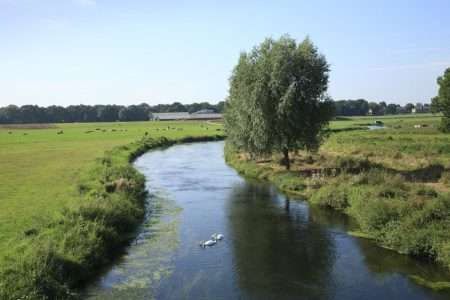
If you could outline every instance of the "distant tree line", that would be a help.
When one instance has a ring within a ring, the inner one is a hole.
[[[429,104],[415,103],[417,104],[407,103],[406,105],[402,106],[398,104],[382,102],[377,103],[375,102],[370,102],[364,99],[359,99],[355,100],[339,100],[334,102],[335,108],[335,116],[354,116],[377,115],[393,115],[397,114],[420,113],[427,113],[431,112],[431,105]]]
[[[170,104],[160,104],[152,106],[145,103],[137,105],[124,106],[120,105],[72,105],[67,107],[57,106],[42,107],[35,105],[27,105],[21,106],[11,105],[0,108],[0,124],[19,123],[49,123],[92,122],[136,121],[144,121],[152,119],[152,113],[183,112],[187,112],[192,113],[203,110],[210,110],[217,113],[224,113],[224,101],[222,101],[217,104],[211,104],[207,102],[184,104],[177,102]],[[364,99],[359,99],[355,100],[342,100],[334,101],[335,113],[336,116],[354,116],[414,113],[426,113],[431,111],[432,106],[428,104],[417,103],[415,104],[409,103],[403,106],[396,104],[386,104],[386,102],[370,102]]]
[[[21,106],[11,105],[0,108],[0,124],[23,123],[49,123],[92,122],[136,121],[144,121],[152,119],[153,113],[174,112],[187,112],[191,113],[207,109],[218,113],[222,113],[224,108],[224,101],[217,104],[211,104],[206,102],[187,104],[183,104],[179,102],[175,102],[171,104],[160,104],[153,106],[144,103],[137,105],[124,106],[118,105],[72,105],[67,107],[57,106],[42,107],[35,105],[25,105]]]

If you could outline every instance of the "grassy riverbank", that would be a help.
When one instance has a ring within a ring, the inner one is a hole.
[[[406,117],[398,116],[394,118],[354,118],[332,122],[331,127],[334,131],[318,153],[292,153],[292,171],[285,171],[279,164],[281,157],[277,156],[262,158],[258,161],[250,161],[245,153],[239,153],[228,145],[226,151],[226,161],[244,175],[271,181],[283,191],[305,196],[314,204],[339,210],[353,217],[359,225],[360,229],[356,234],[373,239],[380,245],[410,255],[435,261],[450,269],[450,172],[450,135],[442,134],[436,130],[439,119],[431,116],[419,117]],[[357,130],[376,120],[382,120],[387,128],[379,130]],[[449,284],[439,284],[439,288],[450,287]]]
[[[67,125],[9,128],[0,128],[0,160],[2,168],[0,194],[2,201],[0,205],[0,233],[0,299],[55,299],[75,297],[74,289],[97,272],[100,266],[108,262],[128,240],[143,217],[145,189],[143,176],[131,167],[130,162],[139,155],[150,149],[175,143],[214,139],[222,133],[220,126],[199,122],[140,122],[134,123],[72,124]]]

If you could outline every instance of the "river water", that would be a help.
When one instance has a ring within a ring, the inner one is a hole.
[[[417,285],[409,276],[414,275],[429,278],[438,281],[449,280],[449,274],[435,266],[377,247],[370,241],[350,236],[346,232],[352,228],[351,221],[342,214],[309,206],[307,202],[286,197],[269,184],[243,179],[223,161],[223,141],[180,145],[147,153],[135,161],[135,166],[146,176],[149,193],[148,215],[136,239],[120,259],[107,269],[102,276],[85,291],[85,299],[340,299],[450,299],[449,292],[437,292]],[[208,239],[213,233],[222,233],[226,237],[214,246],[205,249],[199,246],[199,241]]]

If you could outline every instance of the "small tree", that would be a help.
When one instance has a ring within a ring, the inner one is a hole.
[[[326,95],[329,67],[324,56],[318,53],[317,49],[308,38],[299,44],[293,39],[288,36],[284,36],[277,40],[267,39],[249,53],[242,53],[230,79],[230,93],[225,106],[225,128],[230,142],[236,146],[248,152],[253,156],[258,155],[267,155],[277,151],[283,153],[286,169],[290,168],[289,152],[296,149],[317,150],[321,141],[323,130],[333,115],[334,111],[334,105]]]
[[[450,132],[450,68],[447,68],[443,76],[438,77],[437,82],[439,86],[438,96],[432,99],[432,106],[433,112],[443,112],[443,117],[441,123],[440,129],[444,132]]]
[[[412,109],[413,110],[415,106],[411,103],[407,103],[405,106],[405,112],[408,113],[412,113]]]

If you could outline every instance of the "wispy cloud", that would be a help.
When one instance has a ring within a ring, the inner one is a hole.
[[[97,0],[72,0],[77,4],[83,6],[95,6],[97,4],[96,1]]]

